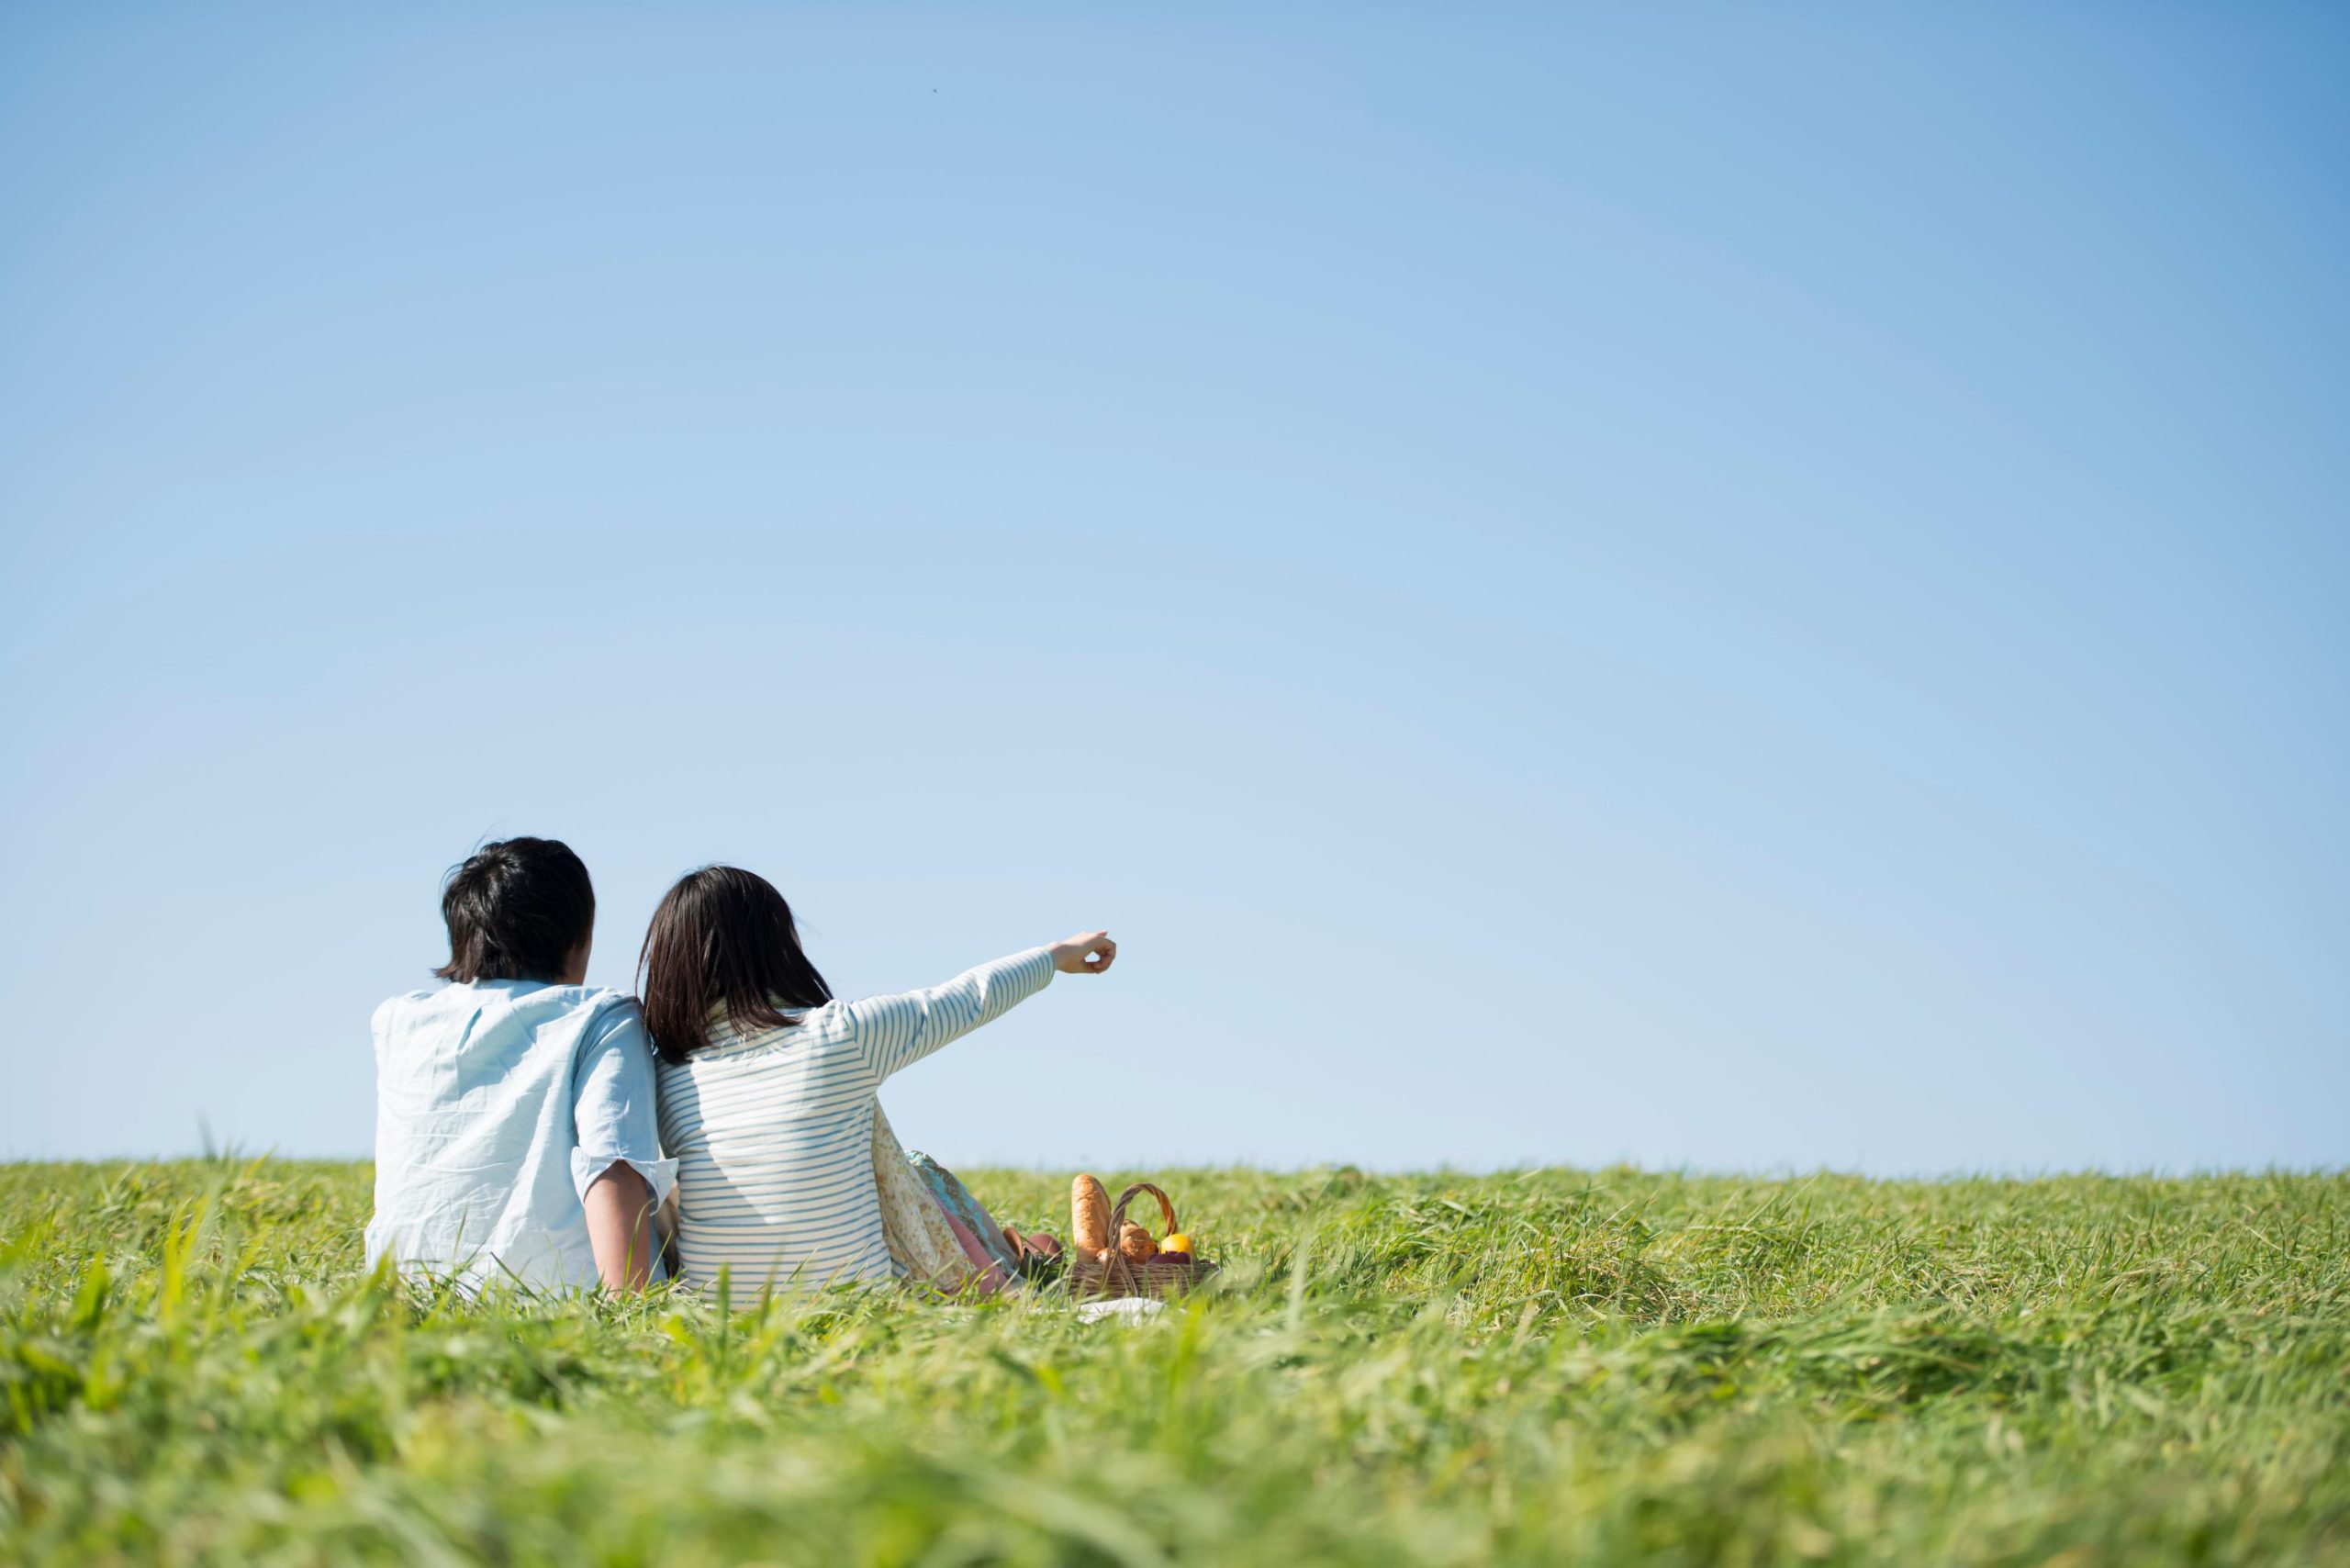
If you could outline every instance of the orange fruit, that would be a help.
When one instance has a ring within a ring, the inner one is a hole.
[[[1179,1253],[1188,1257],[1195,1253],[1192,1239],[1186,1234],[1178,1232],[1169,1235],[1158,1242],[1158,1250],[1162,1253]]]

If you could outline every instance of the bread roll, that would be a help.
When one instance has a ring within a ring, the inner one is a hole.
[[[1122,1223],[1118,1239],[1118,1250],[1129,1262],[1147,1263],[1157,1255],[1158,1244],[1146,1228],[1131,1221]]]
[[[1094,1175],[1080,1173],[1073,1180],[1071,1191],[1071,1229],[1075,1249],[1082,1254],[1095,1254],[1110,1247],[1113,1239],[1109,1228],[1111,1207],[1105,1190]]]

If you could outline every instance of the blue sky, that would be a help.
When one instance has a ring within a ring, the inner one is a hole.
[[[483,836],[538,832],[582,851],[602,901],[594,979],[625,987],[651,904],[680,871],[724,858],[777,880],[839,991],[900,990],[1093,924],[1125,944],[1114,976],[1057,988],[884,1092],[901,1135],[951,1162],[1601,1163],[1908,1171],[2342,1164],[2350,1149],[2350,18],[2328,6],[1610,7],[87,7],[12,6],[0,24],[0,968],[13,1025],[0,1155],[60,1157],[240,1147],[356,1156],[371,1145],[370,1008],[439,962],[438,877]]]

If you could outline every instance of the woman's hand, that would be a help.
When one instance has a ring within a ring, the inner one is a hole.
[[[1118,947],[1106,932],[1098,931],[1073,936],[1053,945],[1048,948],[1055,968],[1058,972],[1095,974],[1106,972],[1114,959]]]

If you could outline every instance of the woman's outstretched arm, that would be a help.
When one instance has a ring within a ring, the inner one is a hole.
[[[856,1036],[878,1077],[885,1077],[934,1052],[950,1041],[990,1021],[1048,984],[1056,972],[1097,974],[1105,971],[1115,958],[1116,946],[1105,932],[1092,932],[977,967],[939,986],[921,991],[869,999],[850,1004],[847,1011],[856,1023]]]

